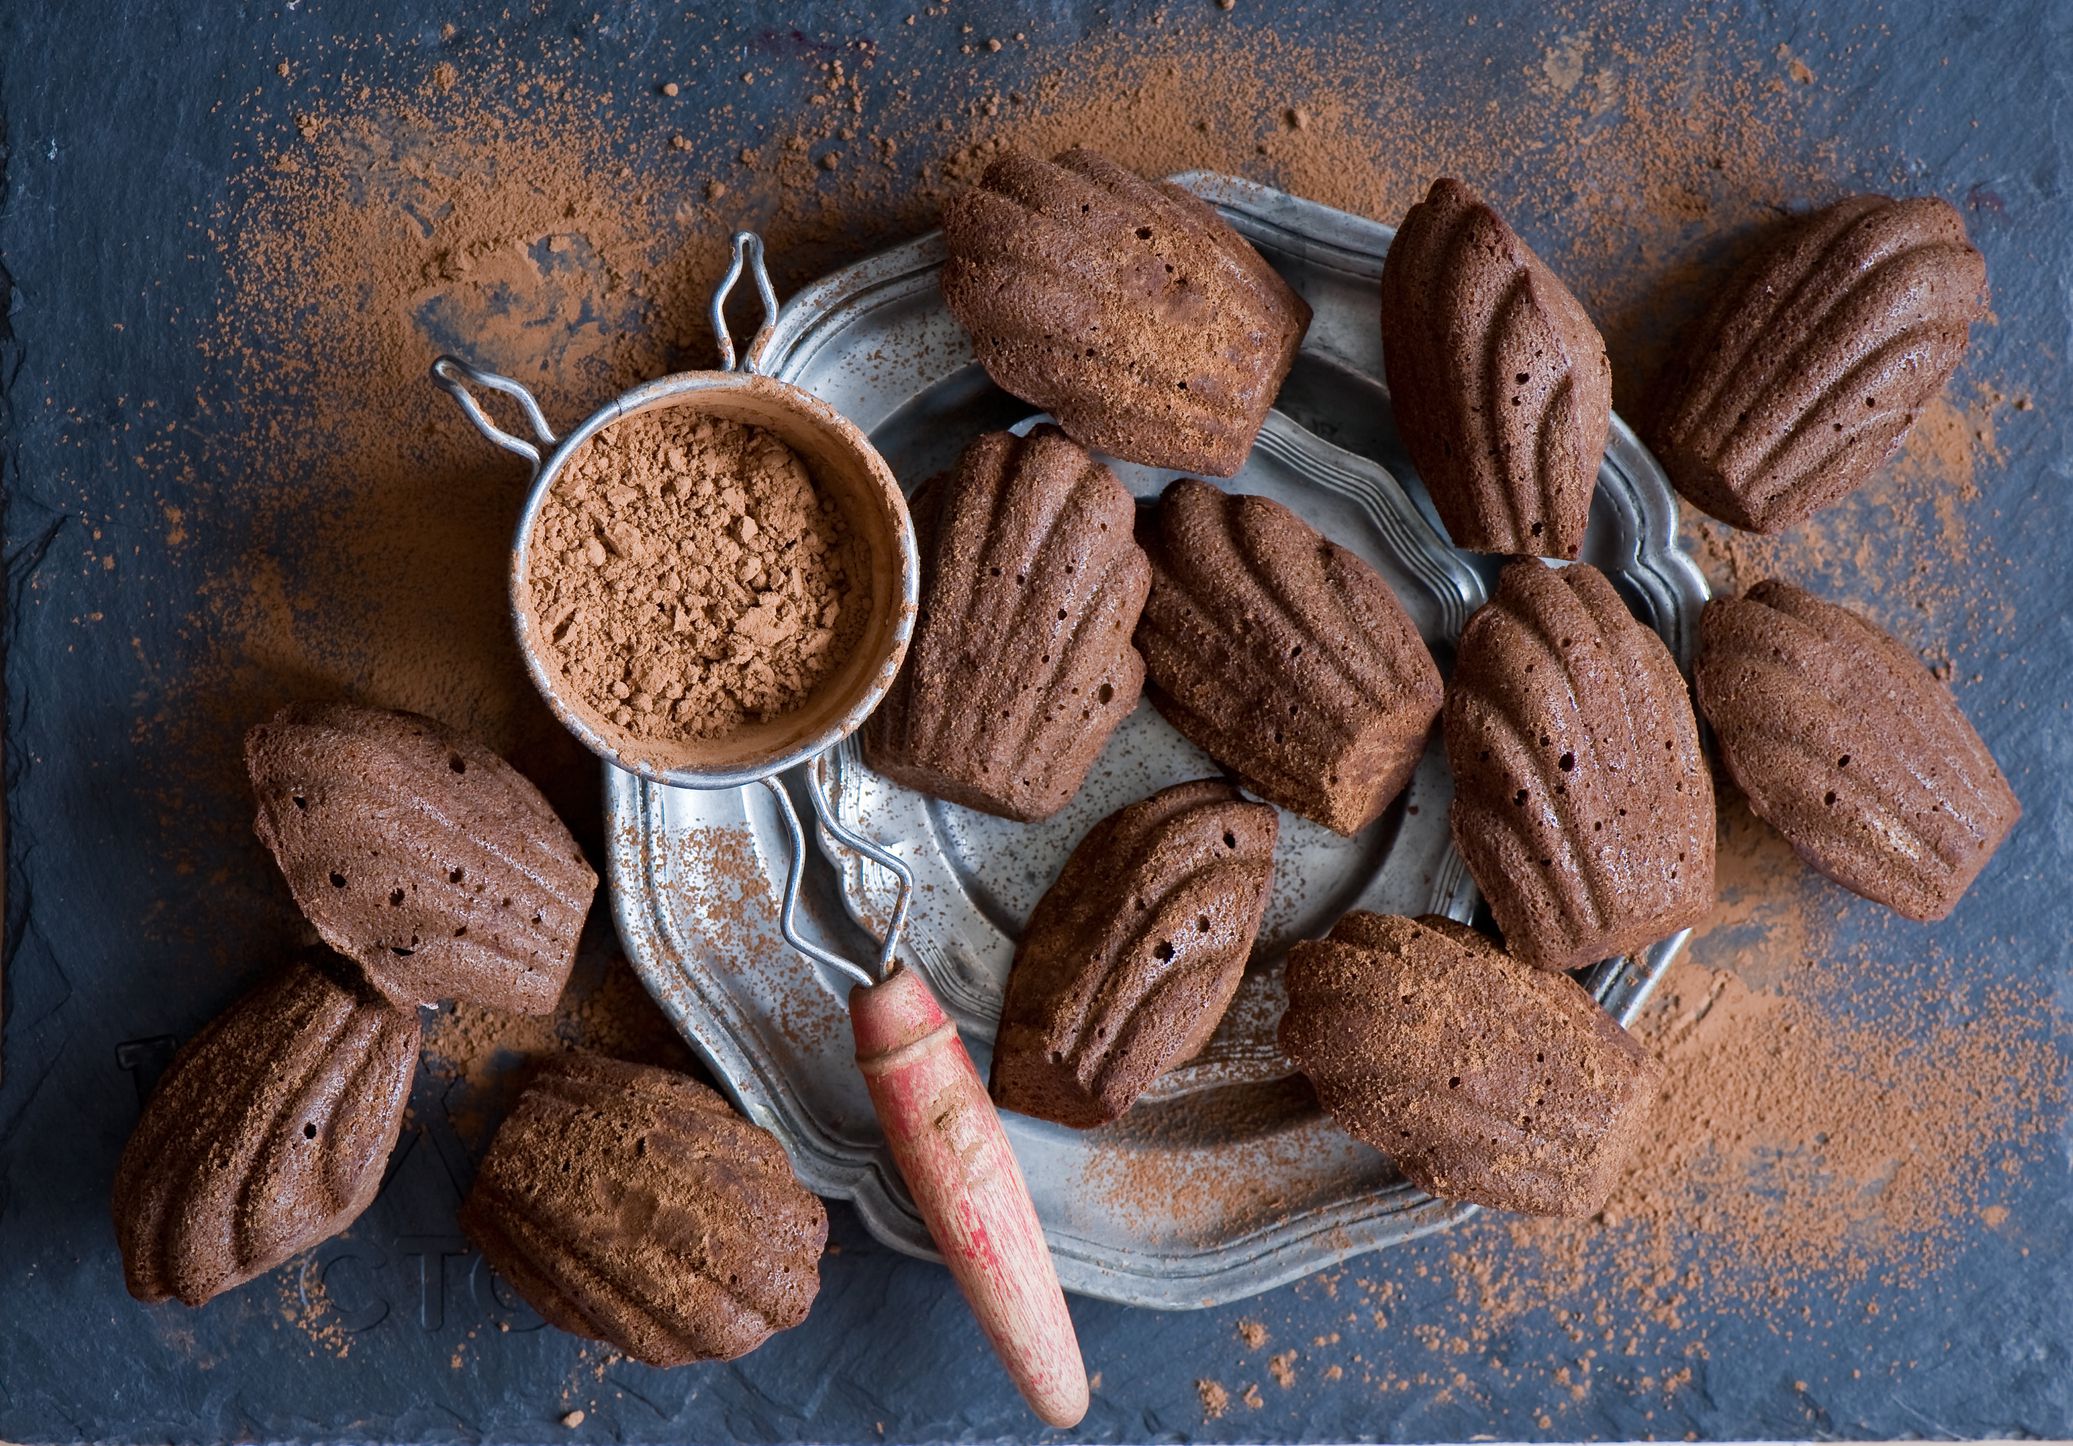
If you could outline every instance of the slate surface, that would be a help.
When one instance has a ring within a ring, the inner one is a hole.
[[[452,1224],[468,1153],[426,1089],[382,1200],[342,1242],[198,1313],[135,1306],[124,1293],[104,1205],[114,1159],[166,1052],[242,984],[209,960],[280,936],[281,923],[225,907],[209,942],[164,920],[207,918],[222,867],[253,868],[250,843],[198,861],[178,847],[196,811],[243,812],[241,798],[156,802],[139,784],[163,769],[134,726],[161,704],[181,617],[212,546],[207,483],[171,481],[124,430],[149,406],[176,438],[206,433],[212,411],[197,391],[196,326],[218,300],[218,265],[195,237],[240,159],[235,106],[285,54],[317,69],[377,30],[404,49],[433,46],[445,21],[543,35],[592,33],[601,72],[641,45],[667,46],[710,23],[674,12],[600,25],[591,6],[394,2],[376,19],[351,4],[102,6],[29,0],[0,8],[0,295],[0,478],[6,485],[7,1008],[0,1104],[0,1436],[9,1439],[1009,1439],[1031,1424],[970,1335],[944,1274],[875,1246],[840,1206],[813,1321],[736,1365],[663,1373],[602,1359],[538,1323],[479,1268]],[[1163,1316],[1078,1300],[1073,1309],[1100,1386],[1083,1433],[1098,1439],[1357,1438],[2073,1434],[2073,1204],[2064,1124],[2003,1195],[2019,1228],[1989,1236],[1870,1318],[1815,1279],[1765,1314],[1713,1309],[1702,1281],[1692,1293],[1705,1351],[1662,1337],[1660,1356],[1601,1362],[1592,1388],[1574,1400],[1539,1364],[1562,1358],[1566,1333],[1544,1315],[1525,1315],[1447,1366],[1451,1389],[1356,1390],[1306,1370],[1284,1389],[1235,1340],[1239,1320],[1265,1321],[1278,1345],[1337,1331],[1363,1371],[1411,1377],[1433,1364],[1415,1325],[1455,1300],[1445,1239],[1404,1248],[1367,1269],[1398,1284],[1386,1327],[1314,1281],[1226,1310]],[[1976,373],[2025,378],[2039,412],[2007,437],[1978,519],[2023,610],[2013,641],[1949,634],[1963,696],[2022,792],[2028,813],[2009,860],[1976,889],[1944,942],[1992,975],[2073,1007],[2069,976],[2073,653],[2065,558],[2073,543],[2065,380],[2073,217],[2067,194],[2068,11],[2036,0],[1990,7],[1831,4],[1814,19],[1771,5],[1735,18],[1753,54],[1786,44],[1827,56],[1818,78],[1827,130],[1806,140],[1837,178],[1899,179],[1962,200],[1995,280],[1997,324],[1976,335]],[[873,35],[895,64],[959,64],[943,25],[912,30],[831,7],[752,5],[734,17],[750,34]],[[1059,2],[986,15],[984,29],[1070,36],[1155,17]],[[1363,5],[1359,18],[1403,54],[1464,44],[1458,16]],[[1537,6],[1490,0],[1475,40],[1514,69],[1538,54]],[[186,499],[201,538],[173,560],[152,517],[169,487]],[[1263,1392],[1206,1421],[1197,1378]],[[686,51],[674,64],[689,85],[724,83],[731,61]],[[318,1339],[292,1319],[300,1290],[328,1286]],[[1323,9],[1279,15],[1281,27],[1323,33],[1344,23]],[[1615,15],[1589,20],[1602,44],[1628,25]],[[1687,1368],[1691,1379],[1673,1394],[1643,1388]],[[1867,912],[1839,901],[1845,935]]]

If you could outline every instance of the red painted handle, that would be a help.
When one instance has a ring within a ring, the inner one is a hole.
[[[991,1100],[955,1028],[917,972],[900,967],[878,985],[853,989],[850,1005],[858,1062],[898,1167],[940,1251],[987,1335],[1025,1399],[1045,1422],[1057,1427],[1075,1426],[1088,1410],[1089,1389],[1077,1339],[1026,1184]]]

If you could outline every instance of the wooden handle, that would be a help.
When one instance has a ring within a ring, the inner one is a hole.
[[[955,1028],[917,972],[899,967],[878,985],[853,989],[850,1006],[858,1062],[896,1162],[923,1218],[981,1326],[1024,1397],[1043,1420],[1056,1428],[1076,1425],[1088,1410],[1089,1389],[1077,1339],[1025,1181],[994,1106]]]

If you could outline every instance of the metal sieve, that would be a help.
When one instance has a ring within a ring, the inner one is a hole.
[[[560,720],[593,751],[617,766],[658,783],[701,789],[738,787],[818,756],[855,730],[891,685],[911,634],[920,588],[912,523],[900,488],[882,457],[854,425],[811,393],[759,373],[759,360],[778,310],[757,237],[745,231],[735,238],[732,264],[715,291],[709,311],[721,354],[720,369],[675,374],[636,387],[603,406],[562,439],[554,437],[536,401],[522,384],[444,355],[433,366],[434,381],[453,395],[485,438],[529,461],[535,474],[512,543],[510,611],[519,646],[532,679]],[[602,430],[640,413],[684,409],[769,430],[799,454],[866,545],[870,595],[865,629],[853,653],[798,711],[712,739],[644,740],[631,736],[579,700],[543,641],[531,605],[532,540],[545,502],[575,456]],[[723,307],[745,268],[751,270],[765,314],[739,363]],[[469,382],[516,398],[539,443],[506,433],[491,420],[466,387]]]
[[[825,755],[861,726],[896,677],[913,630],[919,599],[919,562],[912,521],[897,479],[860,430],[825,402],[758,369],[780,311],[758,235],[744,230],[733,236],[731,262],[708,306],[721,360],[720,369],[675,374],[636,387],[603,406],[559,440],[525,385],[446,355],[430,371],[485,439],[527,460],[534,474],[512,546],[510,614],[527,672],[557,717],[584,744],[615,767],[660,784],[707,791],[763,783],[776,804],[789,846],[778,924],[790,947],[856,982],[848,998],[859,1064],[893,1157],[941,1253],[1019,1389],[1041,1417],[1056,1427],[1077,1424],[1088,1405],[1088,1386],[1074,1330],[1027,1186],[994,1107],[954,1025],[920,975],[896,958],[913,891],[913,874],[902,858],[842,823],[826,794]],[[716,739],[657,743],[635,739],[576,701],[542,642],[529,586],[530,545],[544,502],[573,457],[596,433],[639,412],[680,407],[770,430],[799,454],[863,538],[870,560],[871,595],[866,625],[854,653],[799,711]],[[861,963],[806,936],[797,921],[808,844],[786,777],[805,789],[825,853],[843,847],[887,870],[898,883],[875,960]],[[746,270],[762,303],[761,323],[738,359],[724,304]],[[471,384],[515,399],[535,441],[500,429],[470,390]]]

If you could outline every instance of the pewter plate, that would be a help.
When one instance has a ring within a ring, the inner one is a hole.
[[[1480,900],[1446,834],[1450,782],[1436,735],[1404,796],[1353,841],[1285,813],[1268,918],[1236,1002],[1199,1058],[1168,1073],[1121,1122],[1089,1133],[1004,1115],[1068,1291],[1167,1309],[1213,1305],[1266,1290],[1351,1256],[1443,1228],[1473,1211],[1410,1187],[1381,1155],[1336,1131],[1274,1044],[1284,952],[1353,907],[1474,918]],[[788,951],[774,923],[785,850],[781,826],[762,789],[699,793],[654,785],[608,769],[612,889],[623,941],[648,987],[750,1116],[784,1142],[803,1181],[821,1195],[851,1199],[875,1235],[916,1256],[934,1253],[891,1163],[851,1059],[845,983]],[[1376,327],[1377,282],[1392,228],[1232,178],[1193,172],[1175,179],[1213,203],[1314,306],[1313,327],[1246,467],[1225,486],[1274,497],[1379,568],[1447,672],[1465,619],[1485,598],[1498,562],[1449,547],[1393,428]],[[1218,770],[1145,704],[1119,727],[1075,803],[1047,822],[1021,826],[918,795],[872,773],[852,739],[829,758],[838,814],[904,855],[919,881],[903,954],[926,972],[985,1072],[1018,927],[1075,842],[1098,818],[1154,789]],[[765,368],[827,400],[865,430],[910,491],[983,430],[1033,424],[1028,407],[990,385],[939,297],[940,238],[932,233],[826,277],[785,305],[765,353]],[[1656,463],[1616,417],[1583,552],[1687,664],[1705,582],[1675,543],[1675,501]],[[890,880],[868,863],[838,872],[816,859],[800,907],[808,928],[854,951],[890,901]],[[1583,980],[1618,1018],[1631,1019],[1685,940],[1681,935],[1587,972]],[[1134,495],[1152,497],[1175,473],[1115,463]]]

